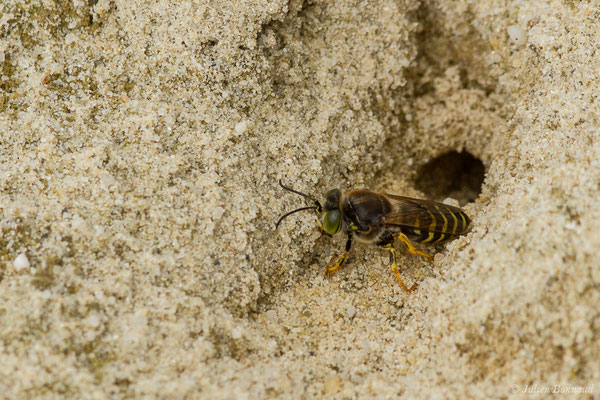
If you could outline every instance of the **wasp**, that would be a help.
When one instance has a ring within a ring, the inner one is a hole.
[[[367,243],[372,243],[390,250],[391,271],[405,292],[411,292],[417,288],[416,284],[409,288],[403,282],[398,271],[395,243],[399,241],[406,247],[409,253],[421,256],[431,261],[433,256],[418,250],[413,243],[432,244],[448,241],[468,232],[470,220],[466,213],[459,208],[438,202],[364,190],[354,190],[344,193],[336,188],[326,193],[324,206],[315,198],[286,186],[280,180],[279,185],[284,189],[312,201],[314,205],[296,209],[281,216],[276,223],[276,230],[283,220],[294,213],[306,210],[316,210],[319,215],[318,223],[322,231],[331,236],[343,231],[347,238],[345,249],[341,255],[332,257],[327,266],[327,273],[331,274],[342,267],[349,255],[354,238]]]

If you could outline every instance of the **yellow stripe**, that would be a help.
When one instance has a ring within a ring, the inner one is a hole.
[[[428,238],[422,241],[421,243],[426,243],[432,240],[434,236],[434,232],[430,232]]]
[[[433,239],[435,232],[434,234],[434,230],[436,225],[436,220],[434,215],[428,208],[427,211],[430,215],[432,220],[430,225],[428,229],[430,231],[428,236],[429,237],[422,241],[421,242],[421,243],[425,243],[429,242]]]
[[[450,211],[451,214],[454,220],[454,224],[452,232],[452,235],[454,235],[456,231],[458,225],[458,221],[454,213]]]
[[[420,227],[420,222],[418,217],[416,217],[413,230],[414,233],[418,235],[421,235],[421,230],[419,229],[414,229]]]
[[[445,238],[446,235],[444,234],[440,234],[440,238],[435,241],[434,243],[437,243],[441,241]]]
[[[434,215],[428,208],[427,210],[431,217],[432,221],[428,229],[430,231],[434,231],[436,224],[436,220]]]
[[[444,221],[444,224],[441,231],[444,232],[448,231],[447,230],[448,221],[444,214],[443,214],[440,209],[436,204],[435,206],[436,208],[442,217]]]
[[[463,224],[463,231],[466,230],[466,221],[463,213],[459,213],[461,217]]]

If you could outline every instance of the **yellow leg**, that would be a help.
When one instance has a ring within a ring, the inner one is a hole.
[[[335,256],[333,257],[332,258],[328,264],[326,269],[328,276],[332,276],[334,272],[341,268],[345,262],[347,258],[348,254],[349,253],[345,251],[340,257]],[[336,261],[335,263],[333,262]]]
[[[349,235],[343,254],[339,258],[335,256],[331,259],[327,266],[327,274],[330,276],[336,271],[342,267],[346,260],[348,256],[351,246],[352,241]],[[336,259],[338,260],[334,263]]]
[[[415,290],[418,286],[417,284],[413,284],[410,288],[407,287],[402,280],[398,271],[398,269],[396,259],[396,250],[391,243],[385,246],[390,250],[392,257],[392,265],[391,270],[394,274],[397,280],[403,289],[408,293],[409,293]]]
[[[430,255],[421,251],[417,250],[407,237],[403,234],[403,233],[399,232],[395,234],[394,235],[395,239],[399,239],[406,247],[410,254],[423,256],[429,260],[433,260],[433,256]]]

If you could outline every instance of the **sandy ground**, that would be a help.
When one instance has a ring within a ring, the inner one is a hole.
[[[544,398],[557,389],[563,398],[600,397],[600,101],[600,5],[596,2],[457,0],[291,1],[48,1],[0,1],[0,394],[1,398],[307,398]],[[451,151],[468,152],[484,164],[485,178],[475,201],[463,206],[474,222],[470,233],[438,249],[433,264],[402,252],[400,263],[403,279],[420,287],[410,296],[403,292],[389,271],[387,252],[372,246],[356,245],[347,266],[328,280],[324,266],[343,246],[343,237],[321,237],[314,213],[296,213],[275,232],[273,223],[283,213],[308,202],[278,187],[278,179],[317,197],[335,186],[344,190],[363,187],[422,198],[420,174],[432,159]]]

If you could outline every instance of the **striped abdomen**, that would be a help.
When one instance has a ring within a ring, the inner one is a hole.
[[[401,232],[412,240],[421,243],[437,243],[445,241],[467,232],[469,227],[470,221],[469,217],[459,208],[436,202],[386,194],[394,206],[394,211],[384,217],[384,222],[386,226],[400,228]]]

